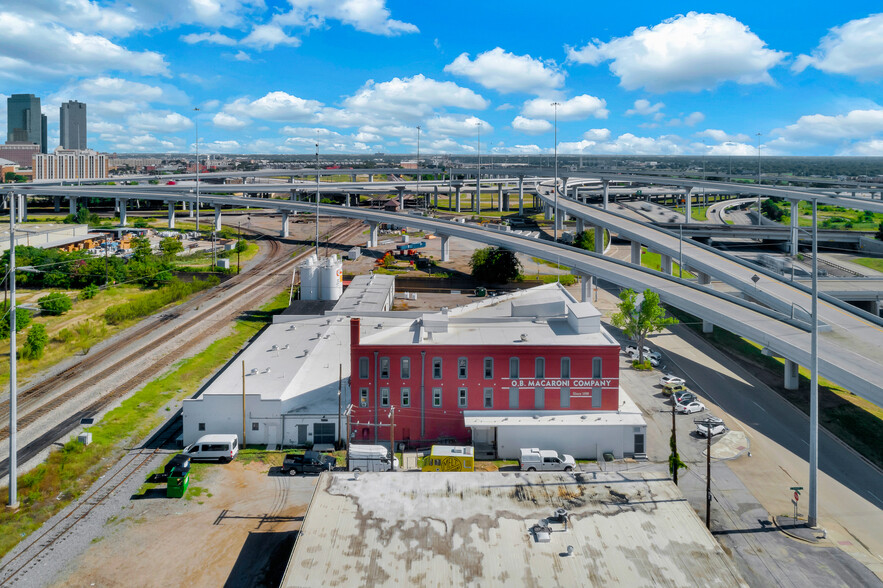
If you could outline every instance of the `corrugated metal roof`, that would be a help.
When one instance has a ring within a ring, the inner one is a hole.
[[[282,586],[590,586],[746,586],[734,564],[703,525],[675,485],[668,478],[652,472],[572,474],[560,473],[365,473],[356,478],[348,472],[334,472],[321,477],[286,570]],[[552,529],[547,543],[536,542],[530,528],[544,522]],[[559,507],[569,512],[568,526],[548,520]]]

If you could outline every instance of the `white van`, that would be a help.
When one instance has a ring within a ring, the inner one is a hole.
[[[521,448],[521,456],[519,462],[521,471],[563,471],[569,472],[575,469],[576,464],[573,457],[565,454],[560,456],[555,450],[541,450],[537,448]]]
[[[392,467],[390,465],[389,453],[388,448],[381,445],[350,445],[348,451],[349,471],[367,472],[388,471],[392,469],[399,470],[399,463],[397,458],[393,456]]]
[[[184,449],[182,453],[189,456],[193,461],[216,460],[222,463],[226,463],[234,459],[238,452],[238,437],[234,434],[210,434],[202,437],[196,442]]]

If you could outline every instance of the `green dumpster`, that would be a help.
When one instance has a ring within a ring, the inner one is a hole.
[[[475,296],[478,297],[482,297],[486,296],[487,292],[485,287],[481,286],[480,286],[476,288],[475,289]]]
[[[170,471],[167,482],[167,497],[179,498],[183,497],[189,485],[189,468],[185,470],[180,470],[176,467]]]

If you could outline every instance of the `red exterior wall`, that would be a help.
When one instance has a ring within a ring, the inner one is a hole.
[[[388,425],[390,406],[395,406],[395,436],[397,441],[433,440],[442,437],[452,437],[458,442],[471,442],[471,433],[464,425],[462,411],[510,410],[510,387],[514,382],[509,377],[510,357],[519,357],[519,401],[517,410],[534,410],[613,411],[619,406],[619,346],[547,346],[507,344],[489,346],[409,345],[363,345],[359,343],[358,320],[352,319],[351,376],[352,427],[356,441],[375,441],[375,422]],[[538,381],[535,376],[535,359],[539,357],[545,359],[545,379]],[[570,358],[571,379],[561,381],[561,358]],[[404,356],[410,358],[410,378],[401,378],[401,360]],[[458,372],[458,358],[468,359],[467,378],[461,379]],[[601,357],[601,378],[592,378],[592,359]],[[380,358],[389,358],[389,378],[380,378]],[[484,358],[493,358],[493,378],[485,379]],[[433,378],[433,361],[436,357],[442,360],[442,378]],[[561,404],[561,387],[569,387],[571,391],[569,408]],[[602,391],[601,407],[593,407],[591,393],[599,387]],[[378,427],[376,440],[389,441],[389,427]],[[493,388],[493,406],[485,408],[484,388]],[[410,389],[410,406],[402,406],[401,390],[404,386]],[[544,388],[543,407],[536,406],[535,390],[538,386]],[[368,358],[368,371],[366,379],[360,375],[360,358]],[[441,406],[433,406],[433,388],[441,388]],[[467,388],[467,406],[459,406],[459,388]],[[389,388],[389,407],[381,404],[381,388]],[[368,390],[367,406],[360,406],[360,392],[363,388]],[[421,398],[421,379],[425,387]],[[421,437],[421,413],[424,427]]]

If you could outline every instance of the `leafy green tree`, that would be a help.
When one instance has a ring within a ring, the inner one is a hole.
[[[60,315],[70,310],[73,305],[72,300],[65,293],[55,292],[40,298],[37,302],[43,313],[50,315]]]
[[[91,214],[89,210],[85,206],[81,206],[77,209],[76,220],[77,224],[88,224],[91,219]]]
[[[242,239],[238,240],[235,247],[234,252],[238,253],[242,253],[246,251],[248,249],[248,245],[247,241],[246,241]]]
[[[37,323],[31,327],[20,354],[23,359],[28,359],[32,360],[41,358],[44,352],[45,347],[48,342],[48,336],[44,325]]]
[[[2,318],[0,318],[0,338],[5,339],[9,338],[10,328],[9,301],[0,303],[0,313],[2,313]],[[25,309],[20,308],[15,311],[16,319],[16,333],[27,327],[31,321],[31,314]]]
[[[761,207],[763,215],[777,222],[782,219],[783,213],[779,207],[774,203],[772,199],[767,199],[762,202]]]
[[[89,284],[82,290],[80,296],[85,300],[93,298],[99,293],[99,287],[94,284]]]
[[[149,240],[145,237],[134,237],[131,242],[132,248],[134,255],[134,259],[138,261],[143,261],[151,256],[152,250]]]
[[[660,304],[660,299],[658,294],[649,289],[645,290],[643,294],[643,301],[639,302],[637,293],[630,289],[626,289],[619,294],[621,302],[617,305],[620,312],[615,313],[611,318],[614,326],[621,329],[625,335],[636,342],[639,354],[638,361],[642,365],[644,361],[643,349],[646,338],[649,334],[662,331],[666,326],[679,323],[675,317],[666,317],[664,308]]]
[[[521,271],[522,266],[515,253],[512,251],[497,247],[489,247],[476,250],[471,257],[470,264],[473,277],[484,282],[495,283],[504,283],[517,278]]]
[[[161,240],[160,244],[160,248],[163,253],[164,257],[170,258],[174,256],[179,252],[183,251],[183,245],[180,240],[174,237],[166,237]]]
[[[149,222],[144,218],[136,218],[134,221],[133,226],[136,228],[148,228],[149,226]]]
[[[875,236],[877,240],[879,240],[883,241],[883,221],[881,221],[878,227],[878,230]]]

